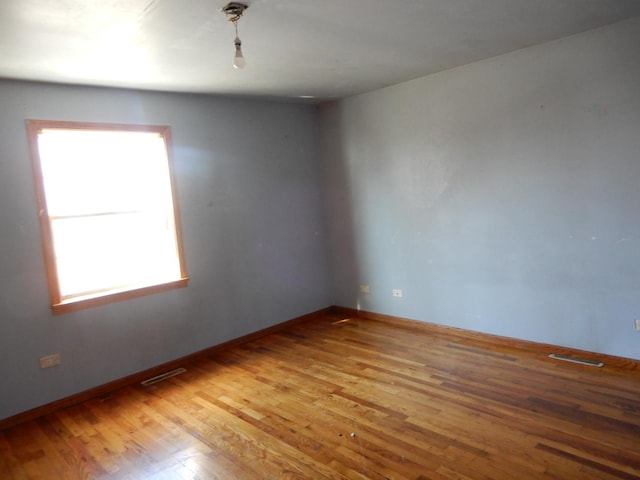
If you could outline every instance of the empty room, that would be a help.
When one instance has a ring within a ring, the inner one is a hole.
[[[637,0],[250,0],[6,1],[0,5],[0,428],[0,479],[375,479],[379,480],[574,479],[640,479],[640,8]]]

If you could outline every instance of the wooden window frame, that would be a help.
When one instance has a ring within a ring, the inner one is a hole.
[[[36,194],[42,237],[43,249],[51,306],[53,314],[60,314],[171,290],[187,286],[189,279],[187,272],[183,244],[172,151],[171,127],[167,126],[112,123],[78,122],[30,119],[26,121]],[[46,129],[101,131],[129,131],[158,133],[164,140],[169,172],[169,180],[173,203],[174,228],[177,254],[179,262],[180,278],[167,282],[108,289],[104,291],[67,298],[62,297],[59,284],[56,258],[54,249],[51,219],[48,213],[44,181],[37,136]]]

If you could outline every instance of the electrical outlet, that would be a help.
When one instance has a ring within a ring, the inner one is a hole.
[[[57,354],[54,354],[42,357],[39,360],[40,368],[43,369],[50,368],[61,364],[61,358],[59,353],[55,353]]]
[[[360,285],[360,289],[359,287],[360,293],[366,294],[369,294],[370,292],[370,286],[368,285]]]
[[[402,289],[393,289],[392,292],[392,296],[394,297],[401,298],[403,297],[403,293]]]
[[[635,322],[635,327],[637,331],[640,331],[640,319],[636,319]]]

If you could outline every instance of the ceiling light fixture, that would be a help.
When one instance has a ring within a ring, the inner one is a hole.
[[[227,15],[229,21],[233,23],[235,28],[235,33],[236,35],[234,40],[235,54],[233,61],[233,66],[237,69],[243,69],[246,65],[246,61],[243,55],[241,47],[241,41],[238,35],[238,27],[237,23],[243,14],[248,7],[248,5],[236,2],[230,2],[220,10]]]

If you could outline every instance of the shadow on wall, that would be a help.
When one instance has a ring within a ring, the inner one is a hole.
[[[330,266],[333,283],[332,300],[334,305],[366,309],[366,303],[361,301],[359,289],[361,278],[361,269],[355,234],[356,219],[354,212],[354,201],[346,148],[341,133],[345,127],[338,102],[322,106],[319,110],[320,136],[320,157],[324,168],[326,220],[330,249]]]

